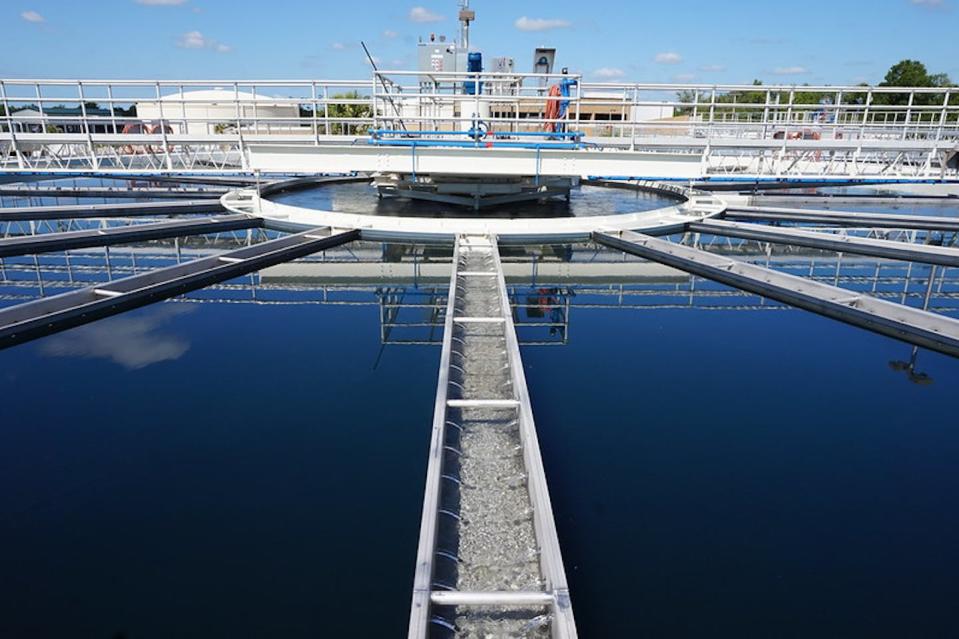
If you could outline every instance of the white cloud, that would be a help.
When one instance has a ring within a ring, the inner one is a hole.
[[[912,5],[930,8],[939,8],[944,6],[944,0],[911,0]]]
[[[41,342],[39,350],[44,356],[98,359],[107,359],[129,370],[138,370],[157,363],[179,359],[190,349],[190,342],[178,335],[162,332],[162,327],[172,322],[178,316],[190,313],[196,310],[187,305],[164,304],[132,315],[125,315],[95,322],[49,338]]]
[[[571,26],[571,22],[567,20],[556,18],[530,18],[526,16],[522,16],[515,21],[514,26],[521,31],[534,32],[544,31],[562,28],[567,28]]]
[[[335,50],[344,50],[348,47],[345,43],[339,42],[335,42],[331,44],[331,48]]]
[[[423,23],[438,22],[444,20],[444,17],[421,6],[414,6],[409,13],[409,20],[418,23]]]
[[[689,82],[695,79],[695,75],[691,73],[683,73],[681,74],[677,74],[673,77],[674,81],[679,82]]]
[[[778,67],[773,70],[774,75],[799,75],[808,74],[809,70],[802,66],[787,66],[785,67]]]
[[[21,12],[20,16],[24,20],[28,22],[35,23],[41,23],[45,22],[45,18],[41,15],[35,11],[31,10],[28,10]]]
[[[185,4],[188,0],[135,0],[137,4],[148,6],[177,6]]]
[[[177,46],[182,48],[191,49],[209,49],[221,53],[225,53],[229,52],[233,49],[228,45],[206,37],[199,31],[194,30],[183,34],[177,39]]]
[[[655,54],[654,62],[661,64],[677,64],[682,62],[682,56],[675,52],[663,52]]]
[[[388,39],[392,39],[396,38],[399,35],[397,31],[387,29],[383,32],[383,36]]]
[[[704,65],[700,67],[700,71],[708,73],[719,72],[725,71],[726,67],[722,65],[716,64],[712,64],[708,65]]]
[[[176,44],[182,48],[196,49],[207,47],[207,42],[202,33],[198,31],[191,31],[181,35]]]
[[[605,78],[616,78],[623,77],[625,74],[624,70],[617,68],[607,67],[603,67],[595,70],[593,73],[596,77]]]

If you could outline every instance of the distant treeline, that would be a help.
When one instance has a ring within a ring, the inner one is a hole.
[[[896,87],[943,88],[956,87],[946,73],[930,74],[924,64],[918,61],[905,59],[891,67],[877,87]],[[714,104],[725,105],[748,104],[766,104],[767,93],[761,80],[754,80],[753,85],[758,89],[717,93]],[[793,103],[801,105],[834,104],[838,95],[837,91],[802,90],[804,85],[797,85],[793,91]],[[871,105],[908,105],[908,93],[874,93]],[[850,105],[865,104],[870,84],[860,83],[864,91],[842,92],[841,103]],[[942,105],[945,98],[945,92],[918,94],[914,96],[913,104],[919,106]],[[773,91],[769,93],[770,103],[788,103],[789,92]],[[690,90],[677,92],[678,101],[687,103],[696,102],[695,92]],[[713,100],[711,94],[700,91],[698,101],[701,109]],[[678,115],[691,115],[694,107],[681,107],[676,110]],[[949,105],[959,104],[959,91],[950,95]]]

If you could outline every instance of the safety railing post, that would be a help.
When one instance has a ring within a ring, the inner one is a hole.
[[[161,90],[159,81],[154,83],[156,100],[157,100],[159,119],[160,119],[159,126],[161,133],[161,138],[163,145],[163,151],[167,170],[172,170],[172,159],[170,156],[169,142],[167,134],[167,126],[164,115]]]
[[[236,132],[238,148],[240,156],[241,164],[244,169],[248,169],[248,163],[246,157],[242,123],[243,119],[242,107],[240,103],[239,86],[237,82],[233,83],[236,122]]]
[[[945,92],[936,135],[936,141],[940,141],[942,138],[947,119],[947,115],[950,98],[950,92],[947,88]]]
[[[81,127],[86,139],[88,151],[90,158],[90,165],[93,170],[97,170],[99,166],[91,133],[87,114],[85,97],[83,89],[83,83],[78,81],[77,84],[78,95],[80,104],[81,122]]]
[[[113,93],[111,84],[106,84],[107,92],[107,96],[110,112],[112,133],[116,134],[121,132],[117,130],[116,113],[116,109],[115,107]]]
[[[862,114],[862,120],[859,135],[860,140],[864,138],[865,134],[873,98],[873,92],[871,88],[867,90],[866,100]]]
[[[318,119],[317,86],[316,81],[311,81],[311,92],[312,122],[312,126],[314,141],[314,145],[319,145],[319,130]]]

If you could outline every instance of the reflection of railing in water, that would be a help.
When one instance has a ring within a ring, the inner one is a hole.
[[[638,310],[693,309],[717,311],[784,310],[788,307],[747,292],[722,287],[704,279],[676,272],[668,277],[634,278],[630,281],[560,284],[536,277],[532,263],[529,278],[511,280],[508,287],[515,323],[523,344],[555,345],[568,343],[572,309],[605,309]],[[438,344],[447,295],[445,287],[401,277],[379,283],[324,283],[263,281],[258,273],[176,298],[177,302],[230,304],[378,306],[382,342],[386,344]],[[192,249],[178,260],[176,248],[151,246],[140,248],[119,247],[113,250],[87,250],[0,260],[0,302],[21,302],[124,277],[211,252],[202,248]],[[891,261],[860,258],[786,255],[770,262],[775,268],[921,308],[929,292],[929,310],[950,315],[959,314],[959,269],[939,268],[932,287],[928,287],[928,267]],[[246,237],[223,238],[222,242],[245,246]],[[318,256],[313,265],[333,264]],[[753,260],[764,264],[769,256],[754,256]],[[341,250],[337,254],[341,259],[350,255]]]

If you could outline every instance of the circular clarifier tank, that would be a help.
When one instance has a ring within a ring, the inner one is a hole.
[[[477,211],[467,207],[438,202],[395,197],[379,197],[376,189],[371,183],[355,182],[320,185],[308,189],[278,194],[269,198],[274,202],[309,209],[366,215],[398,217],[469,218],[478,217],[504,219],[585,217],[632,213],[656,209],[676,204],[677,198],[649,191],[631,190],[585,185],[572,189],[568,203],[563,197],[485,207]]]

